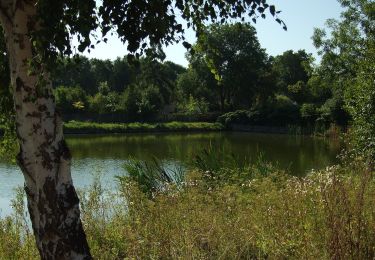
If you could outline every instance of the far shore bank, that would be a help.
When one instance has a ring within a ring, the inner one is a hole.
[[[286,134],[299,135],[328,136],[333,137],[340,134],[335,132],[333,135],[328,130],[323,133],[316,133],[309,129],[305,129],[298,126],[262,126],[235,124],[228,126],[224,126],[223,124],[216,122],[215,123],[209,122],[179,122],[175,121],[171,122],[155,123],[143,123],[139,122],[127,123],[102,123],[82,121],[74,121],[64,122],[64,134],[112,134],[135,133],[147,133],[170,132],[212,132],[225,131],[244,132],[270,134]],[[4,130],[0,127],[0,137],[4,134]]]
[[[179,122],[157,123],[141,123],[137,122],[133,123],[98,123],[90,122],[71,121],[64,123],[64,134],[109,134],[132,133],[139,133],[162,132],[198,132],[217,131],[221,131],[226,129],[222,124],[218,123],[198,122]]]

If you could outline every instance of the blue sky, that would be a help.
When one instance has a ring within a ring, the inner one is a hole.
[[[282,11],[280,18],[288,25],[288,30],[284,31],[280,25],[274,21],[270,15],[265,19],[258,19],[257,24],[252,24],[256,27],[258,34],[258,38],[263,48],[265,48],[268,54],[273,55],[277,55],[282,53],[287,50],[295,50],[304,49],[308,52],[313,54],[317,58],[316,51],[312,43],[311,37],[313,33],[313,29],[317,27],[319,28],[323,27],[326,20],[330,18],[339,18],[342,9],[339,3],[335,0],[269,0],[268,3],[276,5],[277,9]],[[100,44],[86,56],[102,59],[114,59],[119,56],[121,57],[126,55],[126,47],[115,37],[110,37],[107,44]],[[180,44],[165,47],[166,59],[187,67],[187,62],[185,58],[185,48]],[[195,41],[194,34],[192,31],[188,31],[186,36],[188,41],[192,43]]]

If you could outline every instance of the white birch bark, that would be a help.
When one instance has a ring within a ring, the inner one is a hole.
[[[30,67],[30,63],[35,58],[29,33],[36,25],[35,18],[35,1],[25,0],[0,0],[0,21],[4,29],[10,63],[11,78],[16,116],[16,126],[20,149],[17,159],[25,178],[25,190],[27,195],[28,207],[37,245],[42,259],[92,259],[80,219],[79,201],[73,185],[70,171],[71,156],[63,136],[61,119],[55,108],[55,103],[48,74],[44,69],[42,65]]]

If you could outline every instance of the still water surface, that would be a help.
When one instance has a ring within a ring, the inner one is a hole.
[[[99,174],[105,186],[112,188],[116,186],[115,175],[125,174],[124,165],[129,158],[148,160],[155,157],[167,163],[177,164],[190,162],[202,149],[211,146],[217,146],[233,154],[240,159],[256,160],[261,153],[267,161],[276,162],[281,167],[289,170],[291,174],[301,176],[312,169],[319,169],[333,164],[337,161],[336,157],[340,148],[340,143],[330,140],[308,137],[282,135],[260,134],[237,132],[226,132],[218,133],[171,133],[149,134],[133,134],[93,136],[94,135],[68,136],[67,141],[72,151],[73,156],[72,173],[75,185],[80,188],[91,184],[95,175]],[[23,178],[17,166],[0,162],[0,216],[8,215],[11,211],[10,201],[14,196],[14,188],[23,185]]]

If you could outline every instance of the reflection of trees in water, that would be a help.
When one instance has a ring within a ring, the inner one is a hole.
[[[125,160],[129,158],[148,160],[153,158],[173,160],[188,162],[201,151],[211,145],[224,150],[234,155],[241,160],[245,160],[254,161],[263,153],[265,160],[275,163],[278,162],[282,168],[290,168],[294,173],[299,172],[304,172],[312,167],[319,168],[332,164],[339,149],[339,144],[330,140],[316,138],[297,136],[262,134],[258,134],[235,132],[217,132],[215,133],[176,133],[144,134],[135,134],[100,136],[72,136],[68,137],[68,142],[73,152],[73,158],[80,159],[86,158],[109,159],[116,159]]]
[[[109,157],[122,158],[130,156],[140,158],[156,156],[161,158],[170,157],[181,159],[192,154],[196,147],[200,147],[211,140],[216,138],[221,135],[214,135],[210,133],[204,134],[183,134],[141,134],[102,136],[84,136],[80,137],[74,136],[68,137],[68,142],[73,152],[74,157],[80,158],[89,156],[100,157]]]

